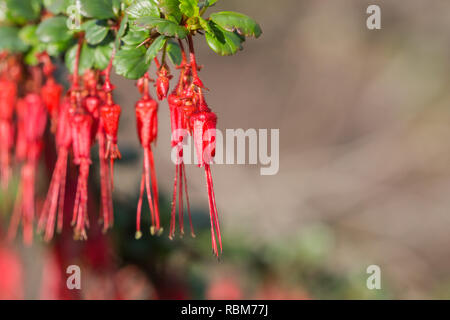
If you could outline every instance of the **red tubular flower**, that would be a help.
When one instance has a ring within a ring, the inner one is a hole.
[[[27,109],[27,104],[23,98],[18,100],[16,105],[17,123],[17,133],[16,137],[15,156],[16,160],[21,161],[25,161],[26,159],[27,147],[27,143],[25,133],[25,129],[27,121],[26,119]]]
[[[38,55],[39,60],[43,63],[43,67],[42,67],[44,75],[48,78],[45,84],[41,89],[41,95],[44,102],[47,108],[48,112],[51,117],[52,121],[52,129],[56,129],[56,122],[58,115],[61,98],[63,91],[63,87],[55,81],[53,74],[56,68],[53,64],[48,54],[44,52]]]
[[[215,138],[216,132],[217,116],[208,108],[200,89],[199,96],[200,98],[198,111],[195,112],[190,118],[192,133],[199,163],[199,167],[205,167],[206,181],[209,203],[211,226],[212,246],[214,254],[217,256],[219,255],[217,245],[215,232],[217,236],[221,253],[222,251],[222,243],[219,223],[212,178],[210,165],[215,154],[216,142]]]
[[[63,90],[62,86],[56,82],[53,77],[49,77],[44,85],[41,90],[41,95],[47,108],[49,113],[53,118],[57,117],[61,97]]]
[[[3,188],[7,188],[11,175],[11,152],[14,142],[14,134],[13,113],[17,95],[17,86],[15,82],[2,77],[0,80],[0,162],[1,184]]]
[[[158,70],[157,74],[158,78],[155,84],[157,95],[159,100],[162,100],[166,98],[169,91],[169,83],[170,81],[173,77],[168,69],[167,66],[164,65]]]
[[[186,196],[186,202],[191,232],[191,236],[195,237],[192,221],[189,200],[188,189],[185,169],[185,165],[183,159],[183,140],[188,128],[188,122],[183,111],[183,106],[185,102],[184,94],[189,72],[189,66],[186,62],[186,58],[183,51],[183,61],[180,67],[182,70],[178,84],[174,91],[169,95],[168,100],[170,110],[170,114],[172,135],[172,148],[176,148],[177,154],[177,161],[175,169],[175,173],[172,204],[169,238],[173,239],[175,232],[177,197],[178,199],[178,209],[180,230],[180,234],[184,235],[183,206],[183,189]]]
[[[57,226],[57,231],[61,232],[63,224],[63,218],[65,191],[66,184],[67,164],[69,149],[72,142],[72,136],[70,124],[69,111],[71,105],[69,99],[65,99],[62,103],[59,112],[56,131],[57,160],[55,166],[47,195],[41,214],[38,225],[38,232],[43,232],[45,227],[45,241],[49,241],[53,238],[56,219],[56,214],[58,211]]]
[[[148,201],[151,213],[151,217],[152,225],[150,231],[152,235],[163,230],[160,227],[159,200],[156,172],[154,165],[154,161],[153,152],[151,148],[151,144],[156,142],[158,129],[157,122],[158,103],[150,96],[148,87],[149,79],[148,73],[138,82],[143,97],[136,103],[135,111],[136,115],[138,136],[142,147],[144,148],[144,158],[143,169],[140,188],[140,195],[137,210],[137,225],[136,238],[138,239],[142,236],[141,227],[141,215],[143,195],[145,186]],[[150,179],[152,188],[150,190]]]
[[[92,116],[80,108],[75,109],[71,109],[71,120],[72,144],[74,159],[74,163],[79,166],[79,170],[75,203],[73,213],[72,223],[75,232],[74,237],[79,240],[83,240],[87,239],[86,231],[86,227],[89,227],[89,221],[87,208],[88,194],[88,184],[89,168],[91,164],[90,154],[90,150],[92,142],[92,127],[93,121]]]
[[[112,93],[113,87],[108,78],[107,78],[103,88],[103,90],[106,94],[106,100],[100,108],[100,112],[101,124],[105,133],[106,137],[106,149],[105,158],[110,158],[110,170],[111,184],[113,187],[113,171],[114,161],[121,158],[121,155],[117,145],[117,137],[120,118],[121,112],[121,107],[113,102]]]
[[[104,127],[100,113],[100,107],[102,103],[97,89],[98,85],[98,81],[94,72],[88,71],[85,76],[85,85],[88,91],[88,95],[85,99],[85,104],[86,108],[92,116],[94,120],[93,133],[93,137],[97,138],[99,145],[100,180],[101,190],[101,219],[103,222],[103,231],[106,232],[113,224],[113,213],[112,194],[111,177],[108,168],[108,160],[106,156],[106,137]]]
[[[25,158],[25,162],[21,171],[21,180],[8,235],[10,239],[15,237],[20,220],[22,220],[24,242],[31,245],[33,233],[33,222],[35,214],[34,198],[35,192],[35,175],[38,162],[42,147],[42,138],[46,124],[46,109],[40,95],[31,93],[27,95],[21,104],[23,115],[26,115],[26,123],[19,128],[23,131],[20,136],[25,147],[24,147],[20,156]]]

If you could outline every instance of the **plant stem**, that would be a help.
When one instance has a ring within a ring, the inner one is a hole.
[[[81,36],[78,40],[78,45],[75,60],[73,78],[73,88],[74,90],[78,90],[79,88],[79,67],[81,52],[82,47],[84,40],[85,39]]]
[[[165,65],[166,55],[167,41],[166,41],[163,47],[163,50],[161,62],[161,67],[163,67]]]
[[[181,50],[182,56],[182,62],[181,64],[182,66],[186,64],[187,60],[187,59],[184,46],[181,40],[182,39],[178,39],[178,42]]]
[[[160,69],[161,65],[159,62],[158,58],[155,56],[154,61],[158,70]]]
[[[105,83],[110,83],[110,77],[113,64],[114,57],[115,57],[116,50],[117,49],[113,48],[109,62],[107,68],[105,70]]]
[[[199,79],[198,74],[197,61],[196,63],[195,51],[193,43],[193,39],[191,34],[188,35],[188,40],[190,55],[190,60],[192,72],[194,79]]]

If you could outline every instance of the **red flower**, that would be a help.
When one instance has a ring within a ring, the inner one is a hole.
[[[136,104],[135,111],[136,115],[138,136],[142,147],[144,148],[144,157],[143,170],[141,178],[140,195],[137,210],[137,225],[136,238],[138,239],[142,236],[141,227],[141,215],[144,186],[147,193],[147,197],[151,213],[151,217],[152,225],[150,230],[152,235],[157,232],[162,231],[160,225],[158,192],[157,179],[154,164],[153,152],[151,148],[151,144],[156,142],[158,129],[157,122],[158,103],[150,96],[148,88],[149,77],[146,73],[138,84],[142,93],[142,98]],[[150,179],[151,181],[151,190],[150,187]]]
[[[16,144],[22,143],[22,148],[20,156],[25,162],[21,170],[21,179],[17,198],[8,234],[10,240],[15,237],[20,221],[22,221],[24,242],[29,245],[32,241],[33,233],[33,225],[35,214],[35,178],[37,166],[42,147],[42,139],[46,124],[46,109],[40,95],[29,93],[19,105],[23,108],[21,116],[25,118],[22,124],[18,129],[22,131],[18,135],[21,141]]]

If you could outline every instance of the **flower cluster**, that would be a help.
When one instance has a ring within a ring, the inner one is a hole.
[[[151,78],[148,72],[151,62],[155,61],[156,73],[154,87],[158,101],[168,99],[172,135],[171,144],[177,155],[169,231],[169,238],[175,237],[177,214],[180,234],[184,234],[184,208],[188,213],[191,236],[195,236],[191,216],[185,164],[183,160],[183,142],[188,135],[193,139],[199,164],[205,171],[210,216],[213,253],[218,256],[223,249],[211,171],[211,167],[215,154],[217,117],[207,105],[204,94],[207,89],[200,78],[193,40],[194,36],[203,35],[210,48],[220,55],[231,55],[239,51],[248,36],[259,37],[262,31],[256,21],[243,14],[227,11],[215,13],[204,19],[205,11],[218,0],[119,0],[115,1],[77,0],[75,7],[70,1],[34,0],[34,5],[20,8],[7,1],[4,18],[0,17],[0,183],[5,189],[11,181],[13,163],[20,164],[20,182],[9,230],[9,238],[13,239],[22,224],[24,242],[32,243],[34,222],[37,221],[37,230],[48,242],[54,237],[55,231],[61,232],[66,214],[70,215],[75,239],[85,240],[91,219],[88,207],[91,148],[97,143],[100,171],[100,219],[104,233],[113,226],[114,220],[112,195],[114,186],[114,163],[122,157],[118,147],[118,131],[122,108],[114,102],[111,75],[113,68],[117,74],[136,81],[141,97],[135,106],[138,138],[144,152],[144,156],[136,220],[136,238],[142,238],[141,218],[145,191],[151,216],[150,234],[160,234],[163,230],[160,217],[159,196],[153,149],[158,133],[158,103],[151,95]],[[41,210],[35,212],[35,188],[39,161],[43,150],[48,118],[50,123],[49,130],[54,136],[57,155],[47,195]],[[62,57],[70,73],[70,85],[66,90],[55,78],[55,61]],[[77,167],[76,188],[67,188],[69,160]],[[168,60],[180,71],[177,83],[170,92],[171,73]],[[67,213],[66,197],[73,191],[74,207]]]

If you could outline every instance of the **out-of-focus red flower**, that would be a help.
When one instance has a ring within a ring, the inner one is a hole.
[[[134,266],[129,265],[121,269],[115,274],[114,279],[116,285],[117,295],[117,299],[127,300],[154,299],[156,298],[156,293],[155,289],[149,281],[145,274],[141,270]]]
[[[44,300],[57,300],[62,298],[60,296],[63,279],[62,280],[61,274],[60,267],[56,257],[54,254],[48,254],[45,258],[41,283],[40,290],[40,298]]]
[[[6,248],[0,247],[0,299],[3,300],[7,299],[10,300],[24,299],[23,284],[23,270],[21,262],[19,258],[15,252],[11,250]]]
[[[222,278],[211,282],[207,290],[206,294],[206,298],[210,300],[238,300],[243,299],[243,295],[241,287],[238,281],[232,278]]]

